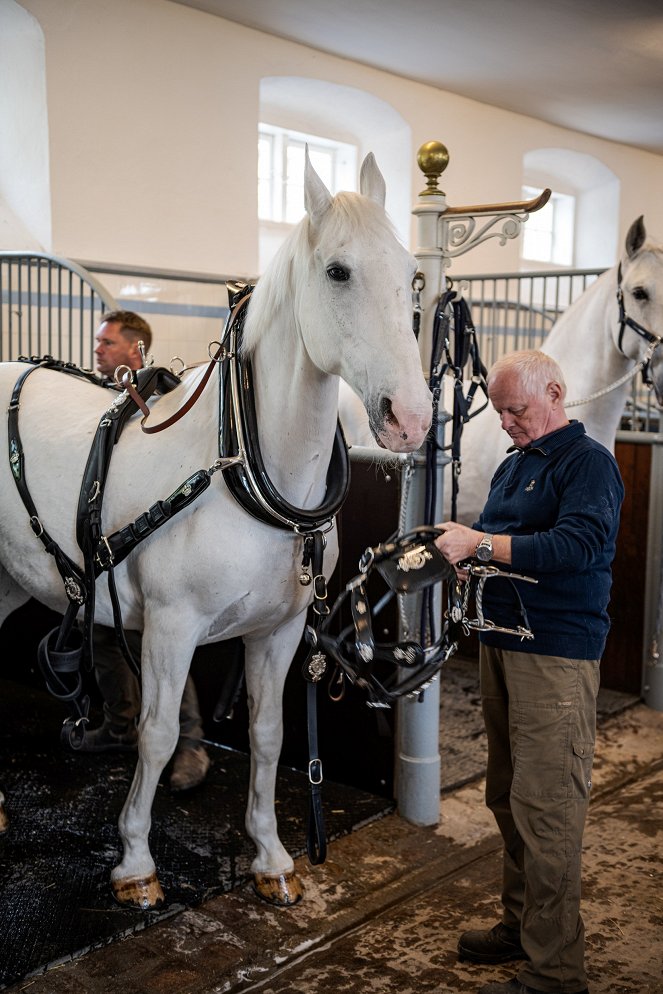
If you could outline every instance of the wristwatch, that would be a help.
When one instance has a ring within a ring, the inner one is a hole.
[[[479,542],[476,547],[474,555],[481,562],[487,563],[493,558],[493,541],[492,536],[488,534],[484,534],[483,538]]]

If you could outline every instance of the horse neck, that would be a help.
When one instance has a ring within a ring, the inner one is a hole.
[[[311,361],[300,338],[290,329],[273,324],[256,345],[252,358],[259,441],[266,470],[275,487],[290,503],[303,508],[312,508],[322,503],[325,493],[327,472],[331,455],[336,425],[338,404],[338,378],[321,372]]]
[[[616,299],[616,268],[602,275],[581,298],[568,308],[552,329],[542,346],[542,350],[557,360],[563,369],[567,387],[567,402],[583,400],[617,381],[628,369],[631,362],[619,352],[614,343],[614,334],[618,320],[618,307]],[[587,404],[567,407],[568,416],[583,421],[589,434],[612,448],[630,384],[626,383]]]

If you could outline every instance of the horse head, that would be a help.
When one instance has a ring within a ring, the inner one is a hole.
[[[412,328],[412,280],[417,267],[414,257],[400,244],[384,211],[385,183],[372,154],[368,154],[361,167],[360,193],[340,193],[333,198],[312,166],[307,153],[305,175],[306,232],[309,249],[309,273],[301,293],[299,316],[301,331],[310,358],[321,371],[341,376],[359,395],[368,411],[371,430],[379,445],[394,451],[411,451],[420,447],[431,424],[432,398],[424,380],[419,352]],[[320,325],[334,326],[335,336],[320,336]]]
[[[637,361],[642,359],[649,344],[656,338],[663,338],[663,246],[647,235],[642,215],[633,222],[626,236],[625,251],[620,264],[621,278],[620,289],[626,323],[622,331],[621,324],[616,330],[616,344],[627,357]],[[663,344],[655,349],[650,365],[649,374],[658,404],[663,407]]]

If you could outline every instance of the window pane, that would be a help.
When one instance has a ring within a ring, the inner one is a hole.
[[[274,214],[273,195],[273,140],[271,136],[260,134],[258,144],[258,213],[260,219],[272,219]]]
[[[348,190],[356,189],[356,173],[357,151],[356,146],[320,137],[287,130],[262,122],[259,126],[258,159],[258,207],[260,219],[293,224],[298,222],[304,214],[304,178],[305,148],[308,143],[311,162],[320,177],[333,195],[341,189]]]
[[[296,143],[288,142],[286,152],[286,171],[284,220],[289,223],[295,223],[301,219],[304,213],[304,185],[305,147],[304,143]]]
[[[554,263],[560,265],[572,265],[573,261],[575,197],[557,193],[552,193],[549,201],[543,208],[531,214],[523,227],[522,258],[536,261]],[[542,190],[523,186],[523,198],[529,199],[540,194]]]

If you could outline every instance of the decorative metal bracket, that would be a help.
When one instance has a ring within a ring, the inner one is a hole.
[[[445,193],[438,188],[438,179],[448,164],[449,156],[445,147],[441,142],[431,141],[420,147],[417,158],[419,166],[426,177],[426,189],[420,193],[420,205],[413,210],[415,214],[437,214],[436,246],[443,268],[448,268],[452,260],[491,238],[497,238],[502,245],[519,235],[523,224],[531,214],[545,206],[551,195],[551,189],[546,189],[538,196],[529,200],[483,205],[472,205],[456,207],[447,206]]]

